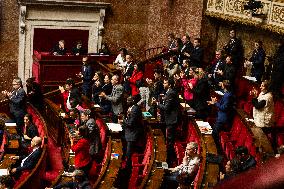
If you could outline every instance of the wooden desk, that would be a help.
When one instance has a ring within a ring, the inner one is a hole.
[[[162,131],[159,129],[153,129],[154,139],[154,160],[160,162],[166,162],[167,155],[167,151],[165,143],[165,140]],[[155,163],[154,164],[152,170],[145,188],[154,189],[159,189],[162,183],[164,174],[164,170],[162,169],[157,169]]]
[[[111,159],[109,160],[109,164],[105,173],[105,174],[100,183],[99,182],[96,188],[105,189],[109,189],[113,187],[114,183],[117,178],[118,173],[121,166],[123,152],[122,149],[122,143],[120,139],[113,139],[111,142],[111,153],[115,153],[119,154],[119,155],[118,159]]]
[[[14,160],[9,157],[17,155],[15,154],[6,154],[0,164],[0,169],[5,169],[10,168],[12,164],[16,162],[16,160]]]

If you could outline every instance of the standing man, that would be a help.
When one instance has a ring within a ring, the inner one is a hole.
[[[188,34],[187,34],[182,37],[182,41],[183,45],[180,51],[179,58],[178,56],[178,61],[181,65],[184,59],[188,59],[189,58],[193,48],[193,44],[191,43],[190,38]]]
[[[129,79],[132,76],[134,69],[133,56],[131,54],[127,54],[126,57],[126,63],[123,73],[124,80],[124,84],[123,84],[125,92],[128,94],[132,93],[131,92],[131,89]]]
[[[6,91],[2,91],[2,95],[3,93],[9,101],[10,112],[12,115],[12,119],[16,122],[18,130],[19,133],[23,133],[21,129],[24,123],[24,116],[26,113],[26,101],[27,97],[26,93],[23,88],[22,84],[22,80],[18,77],[17,77],[15,78],[14,78],[12,83],[13,87],[13,91],[11,92]]]
[[[123,95],[123,87],[119,82],[119,77],[118,75],[114,75],[111,80],[112,86],[113,86],[111,95],[106,95],[105,92],[101,92],[100,97],[110,101],[112,105],[113,117],[113,122],[117,123],[117,119],[119,114],[123,113],[122,99]]]
[[[139,94],[135,96],[129,96],[127,99],[127,104],[128,108],[126,117],[123,121],[123,127],[125,134],[125,139],[127,143],[126,154],[126,164],[127,168],[131,168],[131,157],[133,152],[133,148],[138,144],[140,140],[144,138],[144,130],[142,122],[142,112],[141,108],[137,104],[141,98]]]
[[[167,152],[168,163],[172,163],[175,157],[174,145],[176,128],[178,123],[179,111],[179,107],[178,96],[174,89],[174,84],[175,84],[173,79],[164,79],[163,85],[166,92],[164,97],[163,98],[163,102],[156,102],[157,104],[157,108],[164,112],[163,113],[166,127],[166,132]]]
[[[218,109],[217,117],[215,126],[214,126],[212,134],[214,140],[218,151],[218,153],[222,153],[221,145],[220,144],[219,139],[219,135],[220,131],[224,130],[224,126],[226,125],[230,127],[231,127],[233,119],[234,113],[234,96],[230,90],[230,82],[227,80],[223,80],[225,81],[221,82],[221,87],[224,92],[224,94],[218,103],[216,97],[211,97],[211,101],[208,101],[208,104],[215,105]]]
[[[193,47],[192,52],[189,57],[190,61],[190,67],[201,67],[203,59],[204,50],[203,49],[200,45],[201,45],[201,39],[199,38],[195,38],[193,43]]]
[[[230,38],[226,45],[223,47],[226,53],[226,55],[228,55],[232,56],[232,61],[234,65],[235,65],[237,70],[239,69],[241,61],[243,60],[243,56],[244,52],[242,44],[242,41],[238,38],[236,37],[236,33],[235,29],[231,29],[229,34],[230,36]]]
[[[82,61],[83,65],[81,71],[78,75],[82,80],[83,82],[82,87],[82,91],[83,95],[87,96],[90,100],[91,98],[91,88],[93,75],[93,71],[91,65],[89,64],[88,57],[83,57]]]
[[[266,54],[262,46],[263,45],[262,41],[256,41],[254,44],[255,48],[250,59],[245,63],[249,64],[248,63],[252,65],[252,77],[253,75],[260,84],[262,77],[263,73],[264,75],[265,67],[264,65]]]

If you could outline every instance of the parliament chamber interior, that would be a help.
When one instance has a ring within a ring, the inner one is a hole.
[[[284,189],[284,22],[283,18],[284,0],[147,0],[126,0],[122,1],[110,0],[17,0],[0,0],[0,92],[0,188],[31,189],[92,189],[208,189]]]

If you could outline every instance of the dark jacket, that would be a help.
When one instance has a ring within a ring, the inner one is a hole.
[[[34,168],[40,158],[40,157],[42,150],[43,149],[39,148],[29,154],[27,159],[24,162],[23,166],[20,166],[16,168],[16,173],[19,173],[25,170],[30,170]],[[24,156],[22,156],[21,155],[20,160],[22,160],[26,157]]]
[[[224,49],[227,55],[231,55],[232,56],[232,60],[234,65],[239,64],[243,57],[244,52],[242,44],[242,41],[238,38],[232,38],[232,40],[231,38],[225,47],[224,45]]]
[[[75,55],[78,53],[80,54],[78,55],[86,55],[87,54],[87,50],[85,48],[81,48],[79,49],[76,47],[75,46],[72,50],[72,54]]]
[[[58,43],[52,50],[51,52],[54,53],[55,52],[59,55],[65,55],[67,51],[65,47],[64,49],[59,48],[59,47]]]
[[[132,108],[130,113],[128,113],[128,114],[124,121],[125,139],[127,142],[132,141],[138,141],[139,137],[143,135],[143,130],[144,132],[142,121],[142,112],[140,108],[136,103]]]
[[[104,113],[108,113],[111,112],[112,107],[111,102],[103,98],[101,100],[100,98],[100,102],[99,104],[101,107]],[[112,91],[112,84],[110,83],[108,84],[106,84],[102,86],[102,91],[105,92],[106,95],[111,95]]]
[[[265,70],[264,64],[266,55],[265,50],[264,52],[263,48],[261,48],[257,50],[256,49],[254,50],[250,59],[248,60],[252,62],[252,74],[257,80],[261,80],[261,78]]]
[[[26,131],[26,135],[30,138],[34,138],[35,136],[39,136],[38,130],[36,126],[34,124],[30,124],[27,129]]]
[[[232,120],[234,113],[234,97],[232,93],[228,91],[229,92],[225,92],[223,97],[222,97],[220,101],[215,104],[218,109],[218,113],[216,122],[227,123]]]
[[[177,124],[178,122],[179,106],[178,97],[176,93],[173,89],[170,88],[166,93],[165,95],[164,102],[160,104],[158,104],[158,108],[162,110],[164,115],[164,119],[167,126],[170,125]]]
[[[203,48],[199,47],[194,47],[192,50],[190,58],[191,64],[190,62],[191,66],[200,67],[201,65],[202,64],[204,51]]]
[[[18,90],[14,90],[12,93],[12,95],[9,99],[10,101],[9,105],[10,107],[10,111],[15,117],[24,116],[26,113],[26,102],[27,98],[26,93],[23,88],[19,88]]]
[[[203,78],[198,80],[196,85],[193,89],[193,98],[194,108],[196,111],[197,116],[199,116],[201,114],[207,115],[209,113],[208,111],[209,107],[207,101],[211,100],[210,99],[210,88],[208,82],[209,81],[205,78]]]

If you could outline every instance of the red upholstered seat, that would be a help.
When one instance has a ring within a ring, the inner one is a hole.
[[[27,171],[23,171],[21,174],[20,178],[17,180],[15,182],[14,188],[16,188],[27,178],[30,173],[30,170],[25,170]]]
[[[107,128],[105,124],[104,120],[103,120],[99,118],[97,120],[96,118],[96,123],[98,126],[100,130],[100,135],[102,147],[104,150],[106,146],[106,141],[107,143],[106,139],[107,135],[106,131],[107,133]]]

